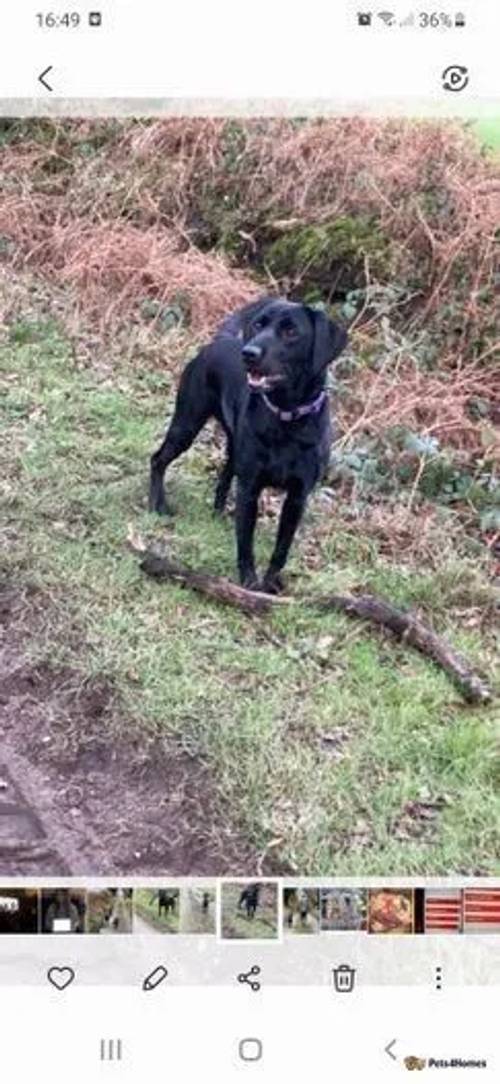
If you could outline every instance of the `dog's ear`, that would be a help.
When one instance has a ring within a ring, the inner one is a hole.
[[[345,329],[327,316],[323,311],[308,306],[308,312],[313,322],[314,330],[312,365],[314,374],[318,374],[330,364],[340,354],[347,344],[348,337]]]

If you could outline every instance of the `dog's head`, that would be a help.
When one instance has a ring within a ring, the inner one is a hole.
[[[321,311],[304,304],[272,299],[265,299],[247,306],[241,313],[242,356],[247,370],[248,382],[251,387],[267,390],[283,385],[298,387],[316,382],[327,367],[343,350],[347,341],[347,335],[344,329]]]

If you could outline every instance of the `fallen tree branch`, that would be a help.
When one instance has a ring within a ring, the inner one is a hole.
[[[224,578],[203,573],[196,572],[175,564],[165,557],[158,556],[150,552],[146,552],[140,564],[141,569],[151,577],[162,580],[168,580],[179,583],[223,603],[235,606],[252,615],[268,612],[272,605],[287,603],[291,600],[245,589]]]
[[[324,598],[315,600],[314,605],[322,609],[335,609],[388,629],[404,642],[410,645],[423,654],[433,659],[458,685],[466,699],[474,703],[486,703],[491,699],[492,695],[487,683],[482,679],[463,655],[455,650],[449,643],[413,613],[401,610],[384,600],[372,595],[351,596],[347,595],[332,595]]]
[[[457,685],[465,698],[472,703],[485,703],[491,700],[492,694],[488,684],[474,669],[467,659],[413,613],[396,608],[392,603],[373,595],[332,595],[324,597],[294,598],[270,595],[245,589],[224,578],[190,570],[150,551],[144,552],[136,549],[142,558],[140,567],[148,575],[159,580],[169,580],[181,584],[222,603],[234,606],[251,615],[260,615],[270,611],[273,607],[296,603],[315,609],[326,610],[333,609],[391,631],[403,642],[430,658],[448,674]]]

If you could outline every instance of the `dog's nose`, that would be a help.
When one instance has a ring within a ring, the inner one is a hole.
[[[258,361],[262,358],[263,354],[263,350],[261,346],[254,344],[249,343],[243,347],[242,354],[245,361],[252,362]]]

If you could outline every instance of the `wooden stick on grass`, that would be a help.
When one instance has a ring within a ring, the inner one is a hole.
[[[295,598],[281,597],[247,590],[223,578],[189,570],[151,552],[141,553],[141,569],[150,577],[180,583],[221,603],[234,606],[251,615],[259,615],[268,612],[275,606],[297,603],[316,609],[324,610],[333,609],[391,631],[401,640],[432,660],[448,674],[457,685],[465,699],[473,703],[485,703],[491,700],[492,694],[488,685],[462,654],[458,652],[443,638],[413,613],[400,610],[391,603],[374,595],[332,595],[324,597]]]
[[[467,700],[474,703],[485,703],[492,699],[491,690],[464,656],[453,648],[445,639],[437,635],[433,629],[413,613],[401,610],[385,600],[373,595],[348,596],[344,595],[333,595],[313,601],[316,608],[341,610],[351,616],[365,620],[389,630],[400,639],[431,659],[447,673],[456,683]]]
[[[252,615],[261,614],[269,611],[273,604],[288,604],[291,600],[245,589],[224,578],[194,571],[178,565],[163,557],[147,552],[142,559],[140,567],[148,575],[159,580],[168,580],[179,583],[220,602],[235,606]]]

